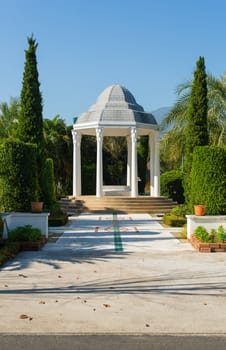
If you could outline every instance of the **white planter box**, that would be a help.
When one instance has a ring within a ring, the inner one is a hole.
[[[14,212],[16,213],[11,213],[4,216],[3,217],[4,225],[3,234],[3,238],[6,239],[8,238],[8,231],[9,231],[21,226],[30,225],[35,228],[39,228],[44,236],[48,239],[48,219],[49,213],[34,213],[18,212]]]
[[[192,234],[193,234],[195,230],[198,226],[202,226],[208,230],[209,231],[212,229],[217,229],[221,224],[226,230],[226,216],[224,215],[208,215],[202,216],[190,215],[186,215],[187,221],[187,237],[189,240]]]

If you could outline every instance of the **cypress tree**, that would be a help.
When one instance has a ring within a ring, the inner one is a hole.
[[[188,122],[186,127],[185,136],[185,174],[183,183],[184,189],[185,200],[188,205],[190,205],[191,176],[191,172],[193,156],[193,152],[196,146],[203,146],[208,145],[208,141],[209,139],[208,135],[207,120],[208,102],[207,95],[207,78],[205,68],[205,64],[204,57],[200,57],[196,64],[196,69],[194,73],[194,79],[192,85],[190,101],[188,117]]]
[[[191,95],[190,102],[188,118],[188,122],[186,130],[185,158],[185,168],[187,173],[189,174],[191,170],[192,164],[192,157],[193,151],[196,146],[203,146],[208,145],[208,139],[207,116],[208,107],[207,90],[207,78],[205,68],[205,64],[204,57],[200,57],[196,64],[196,70],[194,73],[194,79],[192,85]]]
[[[41,172],[45,163],[44,136],[43,130],[42,101],[42,96],[40,90],[39,76],[37,67],[37,63],[36,52],[38,45],[32,34],[28,39],[28,48],[25,52],[25,61],[21,94],[21,111],[17,131],[17,136],[21,141],[31,143],[37,145],[38,186],[39,198],[41,201],[45,197],[45,193],[43,193],[43,178]]]
[[[41,97],[39,78],[37,66],[36,51],[38,45],[36,41],[32,34],[28,39],[28,48],[25,52],[25,62],[21,95],[21,114],[19,119],[18,132],[18,138],[22,141],[37,144],[39,150],[42,151],[44,142],[43,132],[42,101],[42,95]]]

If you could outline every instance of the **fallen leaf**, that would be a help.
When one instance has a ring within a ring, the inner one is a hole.
[[[45,304],[45,301],[42,300],[38,303],[41,304]]]
[[[107,308],[112,306],[109,304],[103,304],[103,306]]]
[[[22,314],[18,317],[21,319],[25,319],[29,318],[26,314]]]

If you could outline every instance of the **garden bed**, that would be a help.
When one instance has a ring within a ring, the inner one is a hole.
[[[206,253],[215,252],[226,252],[226,243],[214,243],[202,242],[198,240],[195,236],[196,235],[191,235],[190,241],[191,243],[194,247],[196,249],[200,252],[208,252]]]
[[[20,247],[20,251],[35,251],[39,250],[45,245],[47,241],[46,237],[43,236],[40,240],[36,241],[27,241],[19,242]]]

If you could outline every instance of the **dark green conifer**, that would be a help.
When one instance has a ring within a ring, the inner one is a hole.
[[[21,141],[37,144],[40,151],[43,147],[43,128],[42,105],[42,98],[40,90],[40,86],[38,74],[36,54],[36,50],[38,45],[36,41],[33,37],[33,35],[30,36],[32,37],[28,37],[28,48],[25,52],[25,63],[23,77],[23,81],[21,95],[21,115],[19,120],[18,131],[18,136]]]
[[[188,205],[192,204],[191,203],[190,197],[191,185],[191,173],[193,157],[193,152],[196,146],[203,146],[208,145],[209,137],[208,138],[207,115],[208,108],[207,89],[207,78],[205,68],[205,64],[204,57],[200,57],[196,64],[196,69],[194,73],[194,79],[192,85],[188,118],[188,121],[185,134],[185,174],[183,183],[184,189],[185,200]]]
[[[200,57],[196,64],[196,70],[194,73],[194,78],[192,86],[188,120],[186,131],[185,158],[185,162],[186,172],[190,174],[192,163],[192,157],[193,151],[196,146],[201,146],[208,145],[208,139],[207,116],[208,107],[207,90],[207,83],[204,57]]]

